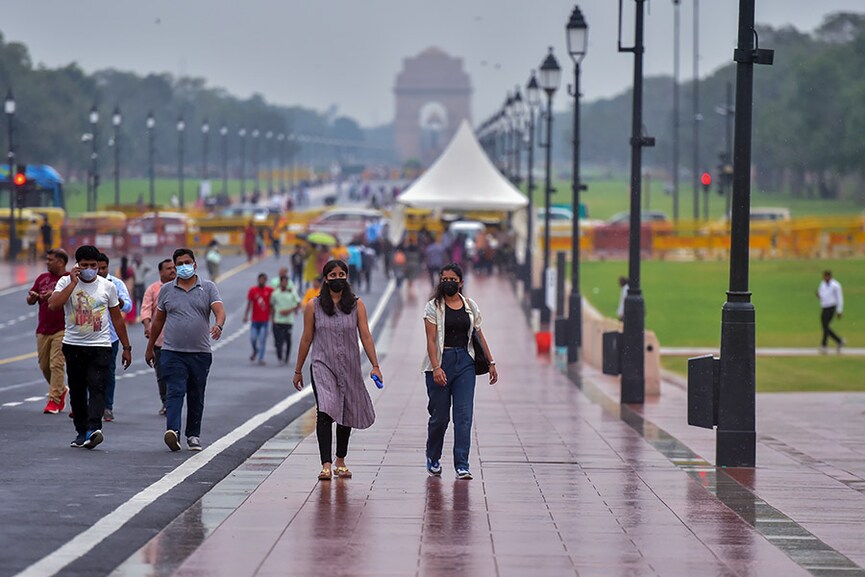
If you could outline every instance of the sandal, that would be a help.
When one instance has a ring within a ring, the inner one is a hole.
[[[324,467],[321,471],[318,476],[318,480],[323,481],[328,481],[332,479],[333,474],[330,468],[329,468]]]
[[[334,471],[335,475],[339,478],[352,478],[352,473],[347,466],[337,466]]]

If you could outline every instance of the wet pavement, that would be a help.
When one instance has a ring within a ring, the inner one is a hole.
[[[485,329],[500,370],[501,382],[493,388],[478,378],[471,463],[475,480],[455,481],[449,452],[453,436],[447,435],[443,477],[429,478],[424,468],[426,394],[419,368],[425,342],[421,317],[423,298],[405,300],[393,311],[381,344],[386,389],[373,392],[378,420],[370,430],[354,432],[347,461],[355,477],[318,483],[319,462],[314,434],[300,440],[311,427],[311,413],[272,441],[279,444],[251,461],[212,492],[112,575],[176,575],[180,576],[373,575],[572,575],[865,576],[865,442],[861,438],[865,395],[761,395],[758,400],[759,445],[757,470],[713,468],[714,433],[685,425],[684,391],[664,383],[661,396],[641,406],[619,406],[617,381],[589,370],[565,376],[551,359],[534,357],[533,337],[508,282],[495,278],[478,278],[471,282],[472,295],[485,313]]]

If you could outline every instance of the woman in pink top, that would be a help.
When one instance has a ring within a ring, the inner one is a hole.
[[[144,329],[145,338],[149,339],[152,319],[155,314],[159,292],[163,284],[173,281],[176,277],[176,270],[173,260],[165,259],[158,264],[160,280],[153,283],[146,289],[142,302],[141,319]],[[166,384],[159,368],[159,359],[164,339],[164,332],[159,335],[154,346],[155,366],[159,395],[162,404],[158,414],[165,415]]]

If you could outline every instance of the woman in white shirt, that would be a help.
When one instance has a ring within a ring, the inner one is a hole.
[[[454,462],[457,478],[468,480],[472,478],[469,467],[474,392],[476,378],[471,334],[476,331],[490,365],[490,385],[496,384],[498,378],[496,366],[481,328],[482,320],[479,308],[473,300],[465,298],[460,292],[463,286],[463,273],[458,264],[448,264],[441,269],[439,283],[432,298],[425,307],[424,322],[427,340],[427,352],[424,362],[424,369],[429,402],[428,437],[426,447],[426,468],[430,475],[439,476],[442,470],[440,462],[445,434],[450,418],[451,406],[453,406],[454,436]]]

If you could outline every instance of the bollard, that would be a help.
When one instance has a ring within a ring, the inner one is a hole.
[[[687,413],[688,425],[696,426],[711,429],[718,425],[718,407],[720,360],[710,355],[706,355],[688,359]]]
[[[621,357],[622,333],[617,331],[612,331],[603,333],[602,366],[602,372],[608,375],[617,376],[621,374]]]

